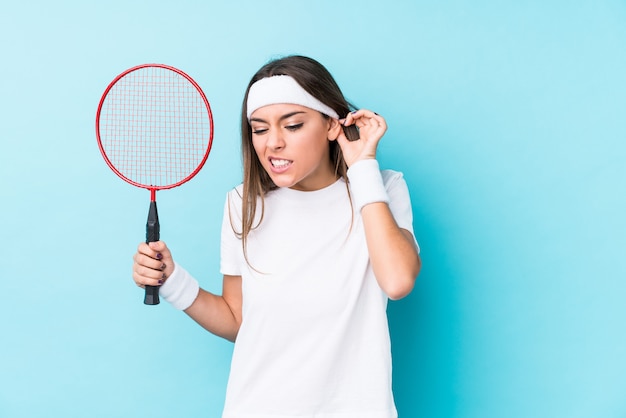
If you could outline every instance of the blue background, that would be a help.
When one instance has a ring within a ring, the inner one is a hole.
[[[171,246],[178,261],[192,271],[206,289],[219,293],[219,231],[224,194],[240,181],[238,118],[242,95],[250,76],[270,58],[291,53],[310,55],[329,67],[350,101],[386,116],[390,128],[379,149],[380,165],[404,172],[413,198],[415,232],[422,248],[423,270],[412,295],[389,306],[394,352],[395,390],[400,417],[467,418],[567,417],[626,418],[626,3],[618,0],[546,1],[316,1],[59,1],[9,2],[0,12],[0,339],[0,417],[218,417],[222,406],[232,345],[209,334],[170,306],[146,307],[131,278],[131,257],[144,235],[149,193],[120,181],[104,164],[95,141],[95,112],[103,90],[118,73],[139,63],[158,62],[179,67],[196,79],[211,101],[215,120],[214,148],[203,171],[184,187],[158,193],[163,238]]]

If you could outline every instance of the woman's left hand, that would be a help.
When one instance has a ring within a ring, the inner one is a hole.
[[[356,162],[365,159],[375,159],[378,143],[388,128],[384,118],[373,112],[365,109],[361,109],[348,114],[345,119],[338,120],[344,126],[349,126],[355,124],[359,129],[359,139],[354,141],[349,141],[342,129],[337,139],[342,150],[345,161],[349,167]]]

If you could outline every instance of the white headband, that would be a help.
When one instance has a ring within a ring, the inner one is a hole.
[[[247,102],[247,117],[250,121],[251,114],[256,110],[267,105],[278,104],[294,104],[304,106],[320,112],[334,118],[339,119],[338,115],[334,110],[317,99],[310,94],[295,81],[292,77],[285,75],[279,75],[261,79],[254,83],[249,90]]]

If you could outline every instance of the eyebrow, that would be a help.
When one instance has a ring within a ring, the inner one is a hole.
[[[306,113],[303,111],[294,111],[296,112],[291,112],[284,115],[279,118],[280,121],[287,119],[295,115]],[[250,122],[255,122],[268,123],[266,120],[259,118],[252,118],[251,117]]]

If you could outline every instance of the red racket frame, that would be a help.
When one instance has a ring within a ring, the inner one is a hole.
[[[181,185],[188,181],[192,178],[201,170],[209,156],[212,146],[214,128],[211,107],[204,93],[199,85],[186,73],[174,67],[163,64],[156,64],[142,64],[128,69],[117,76],[106,88],[99,103],[96,116],[96,132],[98,145],[102,155],[110,169],[119,177],[128,183],[137,187],[148,189],[151,193],[151,201],[156,201],[156,191],[173,188]],[[198,166],[193,172],[183,179],[173,184],[159,186],[147,185],[133,181],[122,174],[112,163],[108,157],[103,147],[100,135],[100,118],[102,107],[110,90],[123,77],[130,73],[148,67],[154,67],[167,69],[175,72],[182,76],[190,82],[198,92],[202,98],[208,112],[210,135],[207,148],[204,156]]]

